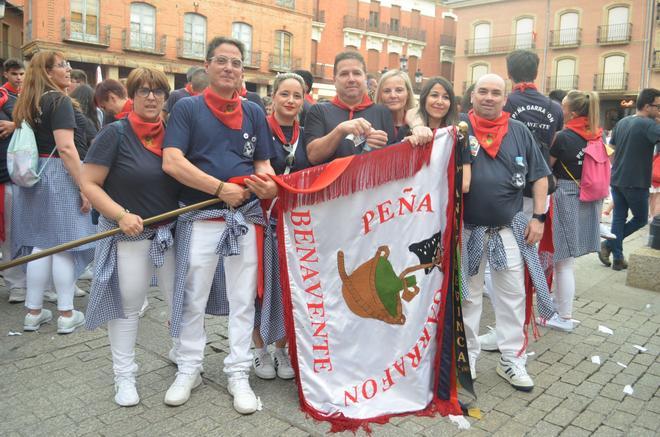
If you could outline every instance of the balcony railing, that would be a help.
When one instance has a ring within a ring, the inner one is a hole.
[[[628,73],[603,73],[599,74],[594,74],[594,90],[601,92],[611,92],[622,91],[627,90],[628,86]]]
[[[581,28],[569,28],[571,29],[566,29],[550,30],[550,37],[549,46],[555,48],[571,48],[579,46],[581,43]]]
[[[455,47],[456,43],[456,39],[455,35],[440,34],[440,46],[442,46]]]
[[[330,73],[330,68],[325,65],[326,64],[316,63],[312,63],[310,67],[310,70],[313,76],[313,77],[322,79],[326,77],[326,73]]]
[[[632,23],[621,23],[623,24],[604,25],[598,26],[597,43],[602,45],[611,44],[625,44],[631,42],[632,28]]]
[[[466,40],[466,44],[464,53],[468,56],[483,55],[489,55],[507,53],[515,49],[531,49],[535,48],[535,37],[534,33],[526,33],[524,34],[504,35],[500,36],[481,38],[470,39]]]
[[[259,69],[261,66],[261,51],[246,51],[244,54],[244,61],[243,63],[245,68],[254,69]]]
[[[193,41],[188,39],[177,39],[177,57],[182,58],[196,60],[205,60],[206,54],[206,42]]]
[[[314,10],[313,13],[313,21],[318,22],[325,23],[325,11],[323,10]]]
[[[95,45],[96,46],[108,47],[110,44],[111,25],[101,26],[95,28],[91,26],[84,26],[83,23],[73,22],[63,17],[61,20],[61,37],[63,41]]]
[[[343,27],[356,29],[368,32],[374,32],[419,41],[426,41],[426,33],[424,30],[401,26],[390,26],[390,24],[382,22],[375,23],[365,19],[352,16],[345,16],[343,22]]]
[[[656,69],[660,69],[660,50],[654,50],[653,54],[652,67],[652,68]]]
[[[288,72],[294,69],[300,68],[301,64],[301,59],[288,56],[284,56],[280,54],[269,54],[269,70],[277,72]]]
[[[558,76],[549,76],[546,85],[546,92],[549,92],[555,89],[567,90],[578,89],[579,75],[560,75]]]
[[[150,33],[135,32],[127,29],[122,29],[122,49],[126,51],[133,51],[147,53],[157,55],[164,55],[166,49],[167,35],[158,35]]]

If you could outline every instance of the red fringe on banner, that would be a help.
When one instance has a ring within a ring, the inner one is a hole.
[[[341,197],[370,188],[376,187],[390,181],[404,179],[412,176],[430,162],[432,146],[413,147],[408,143],[399,143],[380,150],[373,151],[369,153],[338,159],[330,163],[313,167],[287,175],[273,178],[281,186],[278,196],[279,205],[285,212],[300,206],[311,205]]]

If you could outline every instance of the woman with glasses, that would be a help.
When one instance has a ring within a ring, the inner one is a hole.
[[[20,255],[37,252],[67,242],[88,236],[95,231],[89,215],[90,203],[79,189],[81,168],[80,153],[85,150],[84,135],[73,135],[77,129],[73,103],[65,91],[71,84],[70,76],[71,68],[61,52],[45,51],[34,55],[26,72],[23,88],[13,113],[14,119],[18,127],[25,120],[34,130],[39,156],[40,180],[31,187],[14,186],[14,201],[12,216],[13,253]],[[41,325],[52,319],[52,312],[43,308],[44,292],[52,280],[57,293],[57,308],[59,312],[56,331],[60,334],[71,333],[85,322],[83,314],[74,309],[73,302],[76,280],[93,257],[93,246],[88,244],[28,263],[27,268],[27,287],[26,306],[28,310],[24,323],[24,331],[37,331]]]
[[[415,101],[412,87],[409,76],[406,73],[399,70],[392,70],[382,74],[376,90],[376,98],[375,102],[386,106],[391,111],[395,129],[396,138],[396,142],[400,142],[406,137],[410,135],[410,129],[406,123],[405,118],[407,111],[415,106]]]
[[[273,137],[275,149],[275,155],[270,161],[276,174],[286,174],[306,168],[310,166],[306,156],[303,129],[299,124],[298,117],[303,105],[305,93],[304,81],[301,76],[294,73],[285,73],[277,76],[274,81],[272,101],[273,113],[267,118]],[[253,339],[255,346],[255,352],[253,358],[253,365],[257,376],[263,379],[273,379],[277,376],[282,379],[291,379],[295,376],[286,349],[286,337],[275,342],[275,351],[272,357],[268,351],[257,326],[253,333]],[[275,227],[275,214],[271,207],[271,226]],[[259,325],[260,311],[257,311],[257,325]],[[274,207],[278,206],[275,199]]]
[[[133,103],[133,109],[126,117],[107,126],[98,134],[86,157],[82,173],[83,189],[95,208],[100,212],[99,231],[107,230],[118,226],[124,233],[101,241],[97,244],[95,270],[87,313],[87,327],[93,329],[107,322],[115,377],[115,402],[121,406],[132,406],[140,402],[134,381],[138,367],[135,361],[135,347],[139,318],[138,314],[145,299],[154,270],[158,278],[158,284],[170,307],[174,276],[173,237],[172,233],[174,222],[163,223],[147,227],[143,226],[143,219],[176,209],[179,184],[162,171],[162,147],[166,129],[160,115],[169,91],[168,79],[162,72],[147,68],[137,68],[128,75],[127,92]]]

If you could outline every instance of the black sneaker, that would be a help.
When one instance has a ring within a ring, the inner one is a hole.
[[[606,267],[610,267],[612,264],[610,260],[611,250],[607,245],[605,240],[601,244],[600,249],[598,253],[598,257],[602,264],[606,266]]]

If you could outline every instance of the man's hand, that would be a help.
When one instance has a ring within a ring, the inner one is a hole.
[[[223,202],[227,203],[231,207],[237,207],[241,205],[249,198],[250,194],[249,190],[244,188],[239,185],[233,183],[225,182],[221,190],[218,194],[218,198],[220,198]]]
[[[387,145],[388,140],[388,136],[386,132],[381,130],[373,130],[367,135],[366,140],[367,144],[372,148],[376,149],[381,148]]]
[[[0,139],[5,139],[15,131],[15,123],[11,121],[5,120],[0,120]]]
[[[143,221],[141,217],[135,214],[130,213],[126,213],[119,221],[118,225],[123,233],[129,236],[135,236],[140,234],[143,230]]]
[[[92,207],[90,202],[86,196],[81,192],[80,191],[81,202],[81,206],[80,211],[85,214],[90,212],[90,211]]]
[[[267,174],[259,173],[260,174],[251,175],[249,179],[245,179],[245,183],[249,190],[259,197],[261,199],[271,199],[277,196],[278,190],[277,184]]]
[[[529,222],[524,234],[527,244],[532,245],[538,243],[541,239],[543,235],[544,228],[544,224],[538,220],[533,218]]]
[[[344,135],[345,136],[352,134],[356,137],[365,137],[371,133],[372,129],[371,125],[366,119],[362,118],[355,118],[357,119],[348,120],[341,123],[337,126]]]

